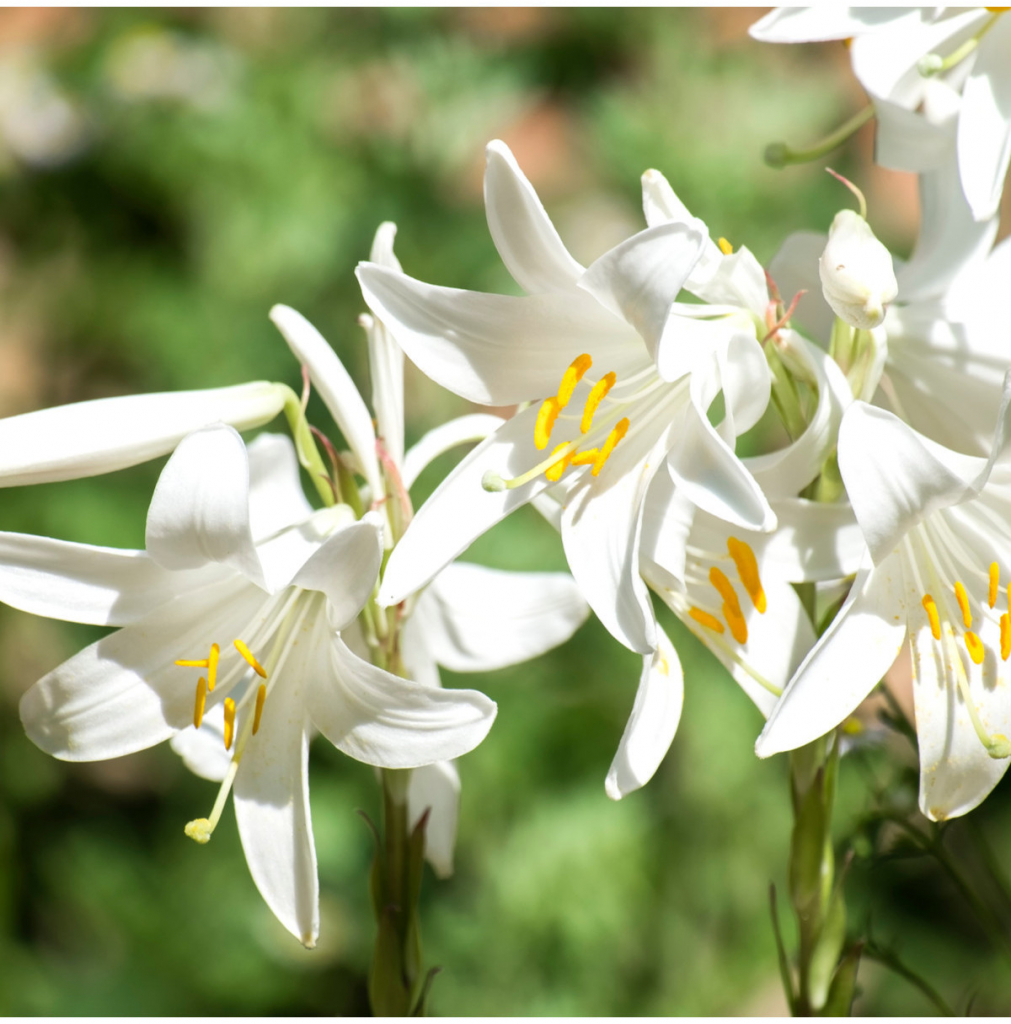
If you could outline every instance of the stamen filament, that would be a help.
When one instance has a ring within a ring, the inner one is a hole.
[[[233,758],[225,778],[220,788],[209,818],[196,819],[187,823],[184,829],[186,835],[202,845],[207,843],[220,819],[228,795],[232,786],[239,764],[238,759]]]
[[[554,482],[559,480],[571,461],[571,453],[567,451],[562,458],[548,467],[545,471],[545,476],[550,480]],[[566,450],[570,447],[567,443],[563,442],[553,449],[552,455],[556,455],[564,449]]]
[[[254,715],[252,730],[254,736],[258,731],[267,694],[267,688],[266,684],[260,684],[257,694]]]
[[[256,673],[263,678],[267,678],[267,672],[258,661],[243,641],[237,638],[234,642],[235,647],[243,658]]]
[[[236,707],[235,702],[232,698],[226,698],[224,702],[224,744],[227,751],[231,748],[234,736],[235,726]]]
[[[592,365],[592,360],[589,354],[584,353],[577,357],[570,365],[563,376],[557,395],[557,402],[560,408],[564,408],[568,403],[576,386]]]
[[[540,450],[546,449],[552,431],[561,408],[559,400],[553,396],[544,401],[539,411],[534,430],[534,436],[535,446]]]
[[[932,635],[935,640],[941,640],[941,630],[939,616],[936,604],[932,596],[928,594],[923,597],[922,602],[924,608],[928,616]]]
[[[597,477],[616,446],[624,437],[628,430],[630,422],[626,416],[616,424],[609,434],[595,459],[591,472],[592,476]]]
[[[201,726],[205,708],[206,697],[208,690],[208,682],[204,677],[200,677],[197,686],[195,699],[194,718],[193,720],[195,729]]]
[[[957,602],[961,611],[965,628],[970,629],[972,625],[972,617],[967,595],[966,591],[961,581],[956,581],[954,585],[954,590]]]
[[[593,386],[585,404],[580,426],[581,433],[585,434],[590,430],[595,413],[600,403],[616,382],[616,373],[611,371],[598,380]]]
[[[724,633],[724,626],[716,617],[694,606],[691,606],[688,613],[690,617],[701,625],[719,634]]]
[[[750,546],[734,537],[728,537],[727,544],[728,552],[735,564],[740,581],[747,592],[754,606],[759,613],[764,614],[767,609],[767,600],[761,581],[755,556]]]

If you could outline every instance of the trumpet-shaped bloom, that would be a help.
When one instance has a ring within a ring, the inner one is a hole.
[[[848,8],[824,6],[813,8],[778,8],[751,27],[753,37],[768,42],[798,42],[849,39],[854,71],[873,101],[878,121],[877,162],[899,170],[925,171],[943,161],[947,152],[955,145],[962,188],[976,220],[989,220],[997,212],[1011,153],[1011,21],[1003,16],[1005,8]]]
[[[749,334],[726,324],[713,329],[705,313],[717,318],[727,310],[674,307],[679,292],[713,246],[700,222],[676,209],[584,269],[568,254],[530,185],[501,142],[489,145],[485,204],[492,236],[506,265],[528,296],[486,295],[427,285],[389,268],[366,263],[357,271],[368,304],[413,360],[435,380],[466,398],[489,405],[542,399],[504,424],[458,466],[419,512],[389,561],[379,599],[393,605],[422,586],[481,534],[513,510],[557,484],[565,494],[561,530],[569,565],[584,595],[605,626],[630,649],[652,656],[658,643],[652,608],[637,566],[643,497],[654,474],[664,470],[695,504],[746,528],[770,529],[775,520],[761,490],[730,448],[737,435],[757,421],[768,400],[769,373],[749,316]],[[721,387],[727,397],[728,422],[717,431],[705,415]]]
[[[1008,380],[990,459],[961,455],[934,444],[885,411],[858,402],[846,413],[840,433],[839,464],[855,513],[868,544],[870,560],[857,575],[844,607],[790,682],[758,742],[760,757],[807,743],[841,722],[880,680],[908,638],[912,652],[916,719],[921,761],[920,808],[935,821],[966,813],[982,801],[1006,770],[1011,749],[1011,703],[1005,693],[1011,678],[1006,662],[1011,652],[1011,629],[1007,593],[1011,556],[1011,387]]]
[[[357,522],[346,505],[311,513],[297,484],[297,465],[290,443],[270,436],[257,440],[248,462],[245,446],[233,429],[219,424],[191,434],[181,442],[160,476],[147,520],[147,552],[115,551],[33,537],[3,535],[0,597],[34,614],[121,627],[37,681],[20,703],[26,732],[41,749],[66,760],[92,760],[123,756],[207,725],[227,752],[228,768],[212,813],[187,825],[187,834],[206,843],[232,789],[240,835],[254,881],[275,915],[304,945],[313,946],[318,930],[318,885],[308,800],[308,743],[316,730],[356,760],[383,767],[411,768],[463,754],[485,738],[496,706],[479,692],[441,688],[399,678],[361,659],[344,643],[339,632],[353,622],[375,586],[382,555],[381,522],[372,514]]]

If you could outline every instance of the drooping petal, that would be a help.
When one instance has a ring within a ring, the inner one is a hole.
[[[483,441],[503,424],[503,419],[492,414],[476,413],[459,417],[430,430],[407,452],[403,462],[401,477],[404,487],[410,490],[420,474],[434,459],[461,444]]]
[[[312,514],[312,507],[305,497],[300,481],[299,466],[293,443],[287,435],[263,433],[256,437],[247,447],[249,463],[249,486],[250,528],[254,539],[258,541],[292,525],[305,521]]]
[[[658,646],[655,652],[644,656],[644,665],[633,709],[605,782],[605,791],[611,799],[618,800],[642,786],[652,778],[668,750],[678,727],[683,704],[683,671],[675,649],[661,629],[657,627]]]
[[[452,761],[440,761],[413,770],[408,786],[408,811],[410,826],[412,830],[427,810],[428,814],[425,835],[425,854],[437,877],[445,879],[453,874],[453,859],[457,828],[461,784],[458,772]]]
[[[996,23],[981,42],[972,71],[964,86],[958,126],[958,161],[963,189],[976,220],[985,221],[997,214],[1011,155],[1011,74],[1008,70],[1008,54],[1011,47],[1011,22],[999,16]]]
[[[728,338],[725,351],[718,353],[719,370],[727,417],[732,424],[735,437],[743,434],[754,426],[766,411],[771,393],[771,374],[763,349],[754,336],[735,332]]]
[[[635,328],[655,361],[672,304],[701,255],[703,242],[709,238],[700,222],[690,225],[672,222],[641,231],[598,258],[579,280],[579,287],[595,297],[603,306]]]
[[[503,479],[513,478],[535,466],[544,455],[535,447],[533,434],[539,408],[532,406],[513,417],[463,459],[417,512],[403,537],[392,552],[380,587],[379,600],[382,605],[396,604],[423,586],[470,545],[478,537],[511,512],[551,485],[542,473],[517,488],[488,492],[481,485],[486,472],[498,473]]]
[[[511,152],[503,142],[495,139],[486,146],[486,167],[484,183],[485,208],[490,233],[500,256],[515,281],[529,294],[572,291],[584,269],[568,252],[547,215],[529,180],[524,176]]]
[[[846,602],[825,633],[798,669],[779,700],[756,744],[756,753],[761,757],[796,748],[817,739],[844,720],[879,682],[896,658],[907,635],[903,572],[897,553],[876,567],[863,569],[858,573]]]
[[[341,629],[356,618],[375,587],[383,554],[382,522],[377,513],[369,512],[362,520],[334,531],[292,578],[291,585],[324,593],[327,597],[331,627]]]
[[[743,464],[699,410],[694,401],[684,401],[678,411],[675,434],[676,442],[670,449],[666,463],[673,480],[687,498],[703,509],[718,517],[749,529],[767,530],[775,527],[775,516],[760,488]]]
[[[140,619],[177,596],[208,580],[208,572],[171,572],[161,567],[144,552],[97,547],[24,534],[0,533],[0,601],[23,611],[60,620],[97,625],[123,626]]]
[[[269,593],[274,593],[290,584],[294,575],[316,554],[332,534],[357,522],[354,511],[348,505],[339,504],[311,512],[306,519],[276,534],[257,545],[257,553],[263,570],[266,587]]]
[[[307,368],[311,382],[318,392],[357,458],[374,497],[385,494],[375,449],[375,434],[371,416],[357,388],[338,356],[316,328],[299,313],[287,306],[275,305],[270,312],[270,318],[281,332],[296,358]]]
[[[647,490],[642,520],[640,547],[641,557],[655,563],[669,579],[665,580],[665,584],[683,583],[685,567],[687,541],[698,509],[694,504],[678,493],[673,481],[668,473],[658,473],[652,480]]]
[[[983,460],[958,455],[930,442],[889,412],[856,401],[844,416],[839,437],[839,467],[851,502],[875,562],[879,563],[888,556],[905,533],[931,512],[954,504],[971,494],[970,482],[986,466]]]
[[[566,641],[587,618],[589,610],[572,578],[565,573],[530,573],[501,571],[458,561],[446,567],[420,596],[411,618],[424,633],[427,648],[438,663],[455,672],[489,671],[531,659]]]
[[[255,382],[226,388],[106,398],[46,409],[0,420],[0,488],[81,478],[107,473],[148,461],[171,452],[185,435],[210,424],[224,421],[242,431],[268,422],[284,407],[284,390],[269,382]]]
[[[431,687],[395,676],[355,656],[337,635],[332,637],[330,647],[331,671],[316,679],[308,700],[312,722],[338,749],[359,761],[379,767],[412,768],[458,757],[476,747],[486,737],[497,712],[496,704],[477,691]]]
[[[232,758],[224,743],[224,704],[218,704],[205,712],[199,729],[192,724],[173,735],[169,743],[174,752],[181,757],[186,767],[196,775],[209,781],[220,782],[226,777]]]
[[[371,264],[361,264],[356,272],[368,305],[387,327],[414,363],[436,382],[467,399],[485,405],[507,405],[555,393],[565,369],[578,355],[588,352],[603,371],[614,370],[621,379],[642,367],[649,354],[636,331],[621,319],[608,313],[593,297],[580,291],[520,297],[488,294],[434,286]]]
[[[784,301],[789,305],[797,294],[803,293],[796,308],[795,320],[805,328],[812,338],[827,349],[831,336],[834,314],[824,298],[820,285],[818,265],[827,240],[827,235],[811,232],[797,232],[787,237],[770,263],[768,272],[776,284]]]
[[[245,446],[234,428],[220,424],[196,432],[183,439],[163,470],[155,489],[147,518],[146,547],[151,557],[164,568],[174,570],[199,568],[210,563],[225,565],[241,573],[259,586],[265,586],[262,570],[253,541],[250,522],[249,469]]]
[[[160,743],[193,720],[195,674],[173,664],[176,658],[204,657],[212,642],[227,643],[244,629],[264,603],[264,594],[238,575],[229,578],[180,597],[141,620],[96,642],[42,678],[25,694],[20,705],[21,719],[31,740],[48,753],[65,760],[82,761],[103,760],[132,753]]]
[[[302,689],[313,682],[291,673],[270,693],[270,709],[265,712],[257,736],[251,736],[244,750],[233,789],[236,820],[246,859],[253,879],[264,900],[283,926],[309,949],[315,946],[319,930],[318,882],[316,858],[310,814],[308,782],[308,736]]]

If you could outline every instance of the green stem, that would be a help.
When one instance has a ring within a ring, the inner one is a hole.
[[[819,159],[841,145],[865,124],[874,117],[874,104],[868,104],[826,137],[804,150],[795,150],[783,142],[772,143],[765,149],[764,158],[768,166],[775,168],[781,168],[791,164],[807,163]]]
[[[897,954],[890,950],[880,946],[869,939],[864,946],[863,952],[865,956],[882,964],[908,981],[922,992],[944,1016],[957,1016],[955,1012],[932,985],[901,961]]]
[[[313,482],[324,505],[330,507],[336,504],[336,497],[330,483],[330,476],[320,455],[299,398],[291,389],[285,386],[285,396],[284,411],[292,433],[297,455],[301,466],[306,470]]]

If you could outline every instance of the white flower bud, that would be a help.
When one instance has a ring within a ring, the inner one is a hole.
[[[836,215],[830,229],[828,242],[819,262],[820,276],[825,299],[839,318],[857,329],[872,329],[883,321],[887,305],[896,297],[897,285],[890,253],[874,235],[866,220],[855,211],[843,210]]]

